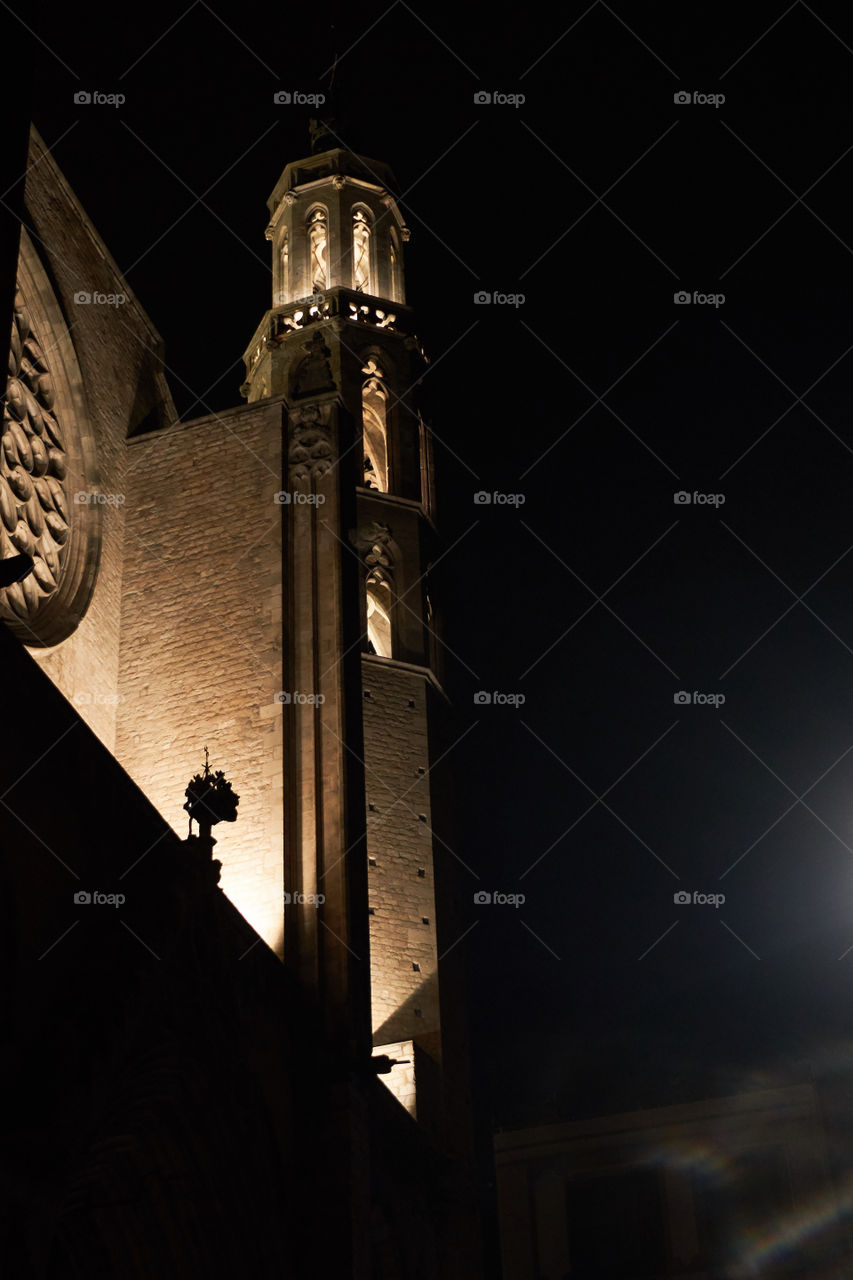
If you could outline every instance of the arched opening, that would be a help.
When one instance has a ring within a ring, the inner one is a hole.
[[[361,369],[366,376],[362,391],[362,409],[364,461],[363,466],[363,483],[365,487],[384,492],[389,492],[387,421],[387,407],[388,391],[383,380],[382,370],[371,360]]]
[[[392,657],[391,601],[391,587],[381,570],[375,569],[369,573],[366,582],[366,608],[367,652],[386,658]]]
[[[307,220],[307,231],[309,258],[309,276],[314,293],[325,291],[329,285],[328,250],[328,219],[326,210],[320,205],[309,212]]]
[[[369,215],[363,208],[356,208],[353,212],[352,241],[353,267],[353,287],[357,292],[371,293],[371,272],[370,268],[371,244],[371,227]]]

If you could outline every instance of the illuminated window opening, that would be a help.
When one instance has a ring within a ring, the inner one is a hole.
[[[391,591],[389,583],[378,573],[374,571],[367,577],[366,585],[367,643],[369,652],[381,657],[390,658],[392,654],[390,613],[391,607]]]
[[[386,410],[388,391],[382,379],[382,372],[371,359],[361,372],[369,375],[363,385],[362,394],[363,444],[364,452],[363,483],[365,487],[384,492],[389,492],[387,424]]]
[[[371,229],[367,215],[361,208],[353,211],[353,287],[357,292],[371,293],[370,258],[370,249]]]
[[[277,301],[278,305],[284,305],[289,297],[289,240],[287,231],[283,231],[280,244],[279,263],[278,297]]]
[[[309,251],[309,269],[312,286],[314,293],[325,291],[328,286],[328,225],[326,211],[318,206],[309,214],[307,228]]]

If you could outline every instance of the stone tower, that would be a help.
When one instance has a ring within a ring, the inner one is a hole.
[[[428,570],[436,558],[430,439],[412,396],[425,365],[404,298],[402,249],[406,236],[385,166],[331,147],[317,128],[313,155],[287,168],[271,199],[274,295],[247,353],[246,403],[179,422],[168,388],[161,339],[36,132],[32,132],[0,451],[0,556],[27,550],[34,562],[31,582],[0,589],[0,629],[15,746],[2,761],[3,951],[15,988],[16,1096],[31,1097],[9,1148],[18,1272],[102,1274],[109,1258],[146,1277],[168,1255],[185,1274],[234,1274],[248,1257],[252,1274],[313,1274],[320,1255],[329,1274],[376,1280],[481,1275],[458,974],[447,973],[463,953],[446,810],[449,744]],[[185,779],[199,772],[209,742],[213,769],[225,768],[239,795],[238,821],[217,826],[216,868],[186,841]],[[110,913],[92,903],[93,891],[115,899]],[[44,1073],[59,1052],[69,1071]]]
[[[332,981],[342,1000],[353,1000],[352,985],[342,978],[366,941],[361,932],[369,923],[370,995],[374,1050],[398,1061],[385,1080],[412,1113],[429,1108],[442,1058],[436,918],[436,851],[430,769],[438,749],[444,703],[428,574],[435,540],[431,441],[413,398],[426,364],[405,299],[403,244],[409,239],[386,165],[334,147],[287,165],[269,200],[273,299],[245,354],[248,402],[283,396],[287,407],[284,597],[285,878],[285,954],[313,983]],[[366,873],[365,920],[329,919],[328,904],[359,899]],[[347,722],[348,692],[360,692],[357,723]],[[366,848],[361,833],[362,816],[350,810],[361,802],[365,810]],[[322,130],[315,130],[315,148],[333,140]],[[314,905],[318,894],[326,895],[322,915]]]
[[[66,246],[45,268],[35,243],[22,236],[12,384],[0,471],[3,553],[38,546],[40,578],[0,594],[0,614],[176,833],[186,830],[181,781],[199,771],[207,742],[240,793],[240,822],[219,838],[223,890],[250,924],[318,999],[328,1037],[358,1060],[373,1052],[395,1062],[382,1079],[427,1128],[446,1119],[447,1092],[462,1096],[447,1053],[464,1039],[447,964],[459,964],[455,859],[444,813],[448,718],[429,568],[437,556],[431,440],[415,399],[426,365],[405,298],[403,249],[408,237],[388,166],[333,146],[329,130],[314,128],[314,153],[286,167],[269,201],[273,271],[270,304],[246,352],[245,404],[179,423],[162,368],[162,342],[39,141],[32,142],[40,163],[27,195],[41,240]],[[120,316],[98,298],[122,298]],[[51,189],[63,191],[63,210],[51,205]]]

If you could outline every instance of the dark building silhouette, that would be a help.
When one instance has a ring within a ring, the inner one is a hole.
[[[7,1122],[3,1167],[6,1253],[15,1277],[349,1276],[377,1280],[481,1274],[460,972],[451,946],[462,933],[448,834],[450,781],[441,759],[451,719],[436,658],[438,603],[430,597],[429,566],[437,545],[429,431],[412,396],[424,357],[405,301],[402,246],[407,236],[387,166],[332,148],[287,166],[270,200],[274,296],[246,354],[245,406],[178,424],[163,367],[162,343],[37,134],[33,131],[20,238],[0,469],[0,556],[32,555],[33,573],[0,591],[6,742],[0,773]],[[184,792],[207,747],[239,795],[236,820],[182,839]]]

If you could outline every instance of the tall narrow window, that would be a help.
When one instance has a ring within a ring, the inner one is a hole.
[[[392,657],[391,628],[391,586],[379,570],[374,570],[367,578],[366,587],[367,639],[369,652],[388,658]]]
[[[403,303],[402,288],[402,280],[400,254],[400,244],[396,228],[391,228],[390,236],[391,298],[396,302]]]
[[[388,391],[382,379],[382,372],[372,359],[361,371],[367,375],[362,391],[364,466],[364,486],[388,493],[388,452],[386,407]]]
[[[370,270],[370,239],[371,231],[367,216],[363,210],[356,209],[353,214],[353,282],[355,291],[371,293]]]
[[[328,286],[328,269],[327,264],[328,242],[328,230],[326,214],[323,209],[317,208],[310,214],[308,222],[309,268],[313,292],[323,292]]]

